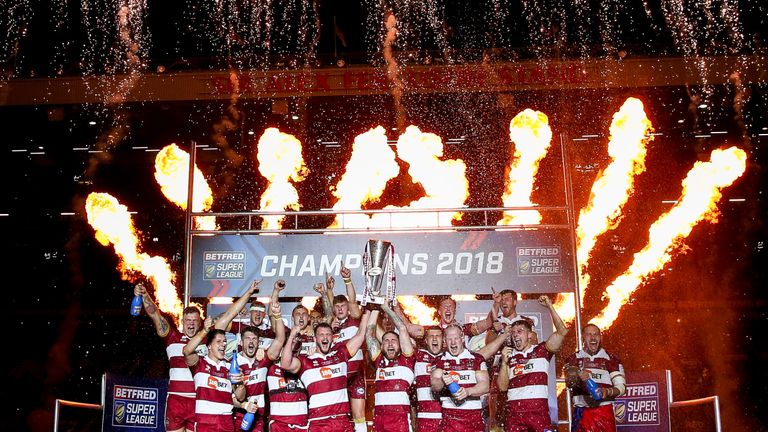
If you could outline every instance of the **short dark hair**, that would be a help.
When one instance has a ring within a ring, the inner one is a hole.
[[[439,305],[446,300],[447,300],[451,301],[454,305],[456,308],[457,304],[457,303],[455,299],[454,299],[450,296],[444,296],[443,299],[442,297],[438,303],[438,305]]]
[[[516,299],[518,299],[518,295],[517,292],[511,289],[505,289],[499,292],[500,295],[510,294]]]
[[[395,335],[398,339],[399,342],[399,334],[393,331],[386,331],[382,336],[382,343],[383,341],[385,336],[387,336],[389,334]]]
[[[430,325],[432,326],[428,326],[424,327],[424,334],[426,335],[427,332],[434,330],[441,331],[439,332],[443,333],[443,329],[441,327],[434,325]]]
[[[297,311],[297,310],[302,309],[306,310],[309,314],[309,312],[308,308],[301,304],[296,305],[292,311],[291,315]]]
[[[325,322],[320,322],[314,327],[315,332],[320,328],[325,328],[329,329],[333,334],[333,329],[331,325]]]
[[[519,326],[523,326],[529,331],[533,331],[533,327],[531,321],[528,319],[519,319],[521,320],[514,321],[510,326],[510,327]]]
[[[182,316],[188,314],[192,313],[196,313],[200,316],[202,317],[202,314],[200,310],[197,306],[188,306],[183,309]]]
[[[210,345],[212,343],[216,336],[220,334],[226,338],[226,334],[224,330],[218,329],[210,329],[206,336],[206,346]]]
[[[257,337],[260,336],[258,327],[253,326],[249,325],[245,327],[240,331],[241,338],[244,337],[244,336],[246,332],[250,332],[256,335]]]
[[[346,296],[339,294],[340,295],[335,295],[333,298],[333,305],[344,303],[348,303],[348,298],[347,300]]]

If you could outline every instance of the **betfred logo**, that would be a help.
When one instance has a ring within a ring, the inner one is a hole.
[[[209,376],[208,379],[207,386],[211,388],[217,388],[218,386],[218,382],[217,378],[213,376]]]
[[[286,386],[286,382],[284,378],[282,377],[281,376],[278,380],[278,387],[281,388],[285,388]]]
[[[387,378],[394,377],[395,373],[395,371],[394,370],[390,371],[386,371],[385,369],[381,369],[379,370],[378,379],[381,380],[386,380]]]
[[[460,374],[458,372],[454,371],[450,371],[449,374],[450,377],[456,382],[460,382],[461,378]]]
[[[341,372],[340,368],[321,367],[320,370],[320,374],[323,379],[327,379],[333,377],[335,373],[336,374],[340,373]]]
[[[513,369],[513,376],[517,376],[523,374],[524,372],[524,365],[522,364],[516,364]]]

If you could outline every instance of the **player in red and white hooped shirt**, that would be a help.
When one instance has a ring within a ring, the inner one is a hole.
[[[441,399],[431,390],[431,374],[438,359],[443,355],[443,329],[437,326],[425,327],[424,343],[427,349],[419,349],[415,355],[414,371],[415,375],[415,390],[417,402],[416,411],[416,423],[418,432],[438,432],[442,416]]]
[[[366,332],[366,341],[371,362],[376,365],[374,399],[375,403],[373,428],[375,432],[407,432],[411,431],[410,413],[411,409],[409,390],[415,379],[414,370],[415,359],[411,340],[404,323],[385,303],[382,308],[393,321],[400,333],[389,331],[384,333],[381,343],[376,336],[376,319],[379,311],[375,310],[371,313]]]
[[[165,345],[170,367],[169,374],[168,394],[166,403],[165,420],[166,430],[170,432],[194,431],[194,416],[195,394],[193,377],[184,360],[182,350],[184,346],[203,326],[200,310],[196,307],[192,306],[185,308],[182,313],[182,326],[180,332],[176,327],[169,324],[172,319],[163,315],[152,300],[146,289],[140,283],[135,286],[134,295],[142,295],[143,308],[154,324],[157,334],[162,338]]]
[[[182,349],[185,362],[190,368],[193,377],[195,389],[195,432],[230,432],[234,430],[232,415],[233,403],[232,396],[233,392],[238,401],[244,401],[246,392],[243,384],[243,373],[230,374],[230,365],[225,356],[226,338],[224,329],[228,327],[232,320],[247,303],[251,294],[257,292],[260,281],[254,281],[242,296],[230,305],[224,313],[216,320],[215,325],[211,318],[206,319],[203,330],[194,335]],[[204,340],[207,348],[207,354],[203,357],[195,351]]]
[[[605,350],[602,346],[602,335],[600,330],[595,324],[589,324],[582,329],[583,348],[567,358],[565,362],[565,371],[566,383],[573,391],[574,414],[571,428],[572,432],[616,432],[616,426],[612,400],[623,395],[626,389],[626,380],[623,366],[619,358]],[[600,400],[595,400],[586,389],[585,384],[586,380],[591,378],[598,386]]]
[[[251,326],[247,326],[241,330],[240,338],[242,345],[242,349],[237,355],[238,364],[244,375],[246,391],[246,402],[240,404],[236,402],[234,411],[235,415],[234,422],[236,429],[242,422],[246,410],[257,413],[255,420],[247,430],[252,431],[264,431],[265,399],[267,374],[268,370],[279,357],[285,338],[285,327],[282,320],[280,304],[277,300],[280,292],[285,288],[285,281],[279,280],[275,282],[270,303],[270,318],[272,322],[270,328],[275,329],[275,336],[266,350],[261,348],[258,328]]]
[[[534,333],[530,322],[526,320],[519,320],[510,325],[513,348],[507,347],[502,351],[502,360],[497,381],[499,390],[507,392],[506,432],[542,432],[552,427],[548,403],[548,372],[550,362],[554,354],[559,351],[568,330],[547,296],[539,296],[539,303],[549,309],[556,331],[544,342],[533,345],[532,338]]]
[[[275,362],[269,369],[267,375],[267,383],[269,398],[269,432],[288,432],[307,429],[308,395],[298,375],[283,370],[279,362]],[[310,322],[309,314],[306,307],[298,304],[292,312],[292,329],[297,329],[291,348],[295,356],[299,354],[307,354],[316,346],[314,340],[314,332]],[[285,344],[283,348],[290,345]],[[278,301],[273,298],[273,302]]]
[[[356,335],[342,345],[333,345],[333,331],[330,325],[321,322],[315,329],[316,353],[294,357],[292,349],[293,340],[298,330],[292,329],[282,353],[281,367],[288,372],[298,373],[309,395],[308,412],[309,432],[348,432],[352,430],[349,417],[350,409],[347,387],[348,370],[347,362],[364,343],[365,334],[362,329],[367,324],[370,313],[366,312],[361,319],[361,328]]]
[[[331,276],[326,277],[327,295],[332,298],[333,316],[331,323],[335,334],[335,343],[344,343],[356,334],[359,328],[362,313],[356,301],[356,294],[351,277],[351,271],[345,267],[341,267],[340,274],[344,282],[347,296],[341,295],[333,296],[333,289],[335,285],[335,279]],[[359,350],[348,362],[349,372],[348,395],[350,399],[351,412],[355,429],[355,432],[367,432],[367,426],[365,419],[365,409],[366,395],[365,374],[363,362],[363,351]]]
[[[453,382],[459,383],[459,390],[448,397],[441,397],[442,403],[442,418],[439,430],[447,432],[467,432],[474,431],[481,432],[485,429],[482,417],[482,403],[480,397],[489,391],[489,378],[485,359],[482,355],[470,352],[465,346],[464,339],[464,333],[460,327],[452,325],[443,330],[445,345],[447,350],[437,361],[431,375],[431,390],[444,396],[448,395],[446,387]]]

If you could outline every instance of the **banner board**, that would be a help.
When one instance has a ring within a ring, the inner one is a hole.
[[[122,376],[106,373],[105,378],[105,400],[101,402],[104,408],[103,414],[102,431],[107,432],[112,431],[116,432],[139,431],[144,432],[159,431],[165,431],[165,411],[167,388],[167,379],[149,379],[136,377]]]
[[[645,371],[641,372],[626,372],[627,388],[625,395],[617,399],[614,403],[614,412],[618,431],[633,432],[670,432],[669,396],[667,392],[667,376],[666,371]]]
[[[456,232],[293,234],[285,235],[225,235],[192,237],[191,297],[236,297],[243,293],[253,280],[264,279],[263,289],[270,290],[273,280],[284,279],[288,282],[283,296],[303,297],[316,294],[312,289],[313,284],[324,280],[326,273],[336,276],[340,286],[339,271],[343,265],[352,270],[354,283],[362,295],[362,258],[365,245],[369,238],[390,241],[395,248],[395,270],[397,281],[397,294],[425,295],[490,293],[490,286],[498,290],[509,288],[522,293],[573,291],[572,247],[567,230],[563,229],[463,231]]]

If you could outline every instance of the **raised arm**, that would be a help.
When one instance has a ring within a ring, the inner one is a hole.
[[[323,308],[323,317],[322,321],[330,324],[333,317],[332,289],[328,289],[322,282],[318,282],[312,287],[319,295]]]
[[[487,344],[477,351],[477,353],[483,356],[486,360],[490,358],[496,354],[502,347],[511,337],[511,333],[507,332],[503,328],[494,340]]]
[[[243,294],[240,298],[231,304],[223,314],[216,320],[215,327],[217,329],[226,330],[231,322],[245,306],[254,292],[258,292],[260,280],[255,280],[247,290]]]
[[[493,303],[491,309],[485,318],[474,323],[472,327],[472,333],[476,335],[480,334],[493,327],[494,322],[497,318],[495,311],[498,309],[501,296],[497,293],[493,287],[491,287],[493,299]]]
[[[346,342],[346,346],[349,353],[352,357],[360,348],[365,340],[367,327],[371,313],[372,312],[366,311],[361,318],[357,333],[353,336]]]
[[[556,331],[550,335],[546,342],[546,347],[548,351],[555,353],[559,351],[568,332],[568,330],[563,321],[555,309],[549,297],[541,295],[538,300],[541,305],[549,309]]]
[[[213,319],[209,317],[204,320],[203,328],[189,340],[182,350],[182,354],[184,355],[185,363],[189,366],[193,366],[197,364],[199,360],[199,355],[196,351],[197,347],[202,343],[207,334],[213,327]]]
[[[269,359],[275,361],[279,358],[282,347],[286,337],[285,332],[285,326],[282,319],[281,308],[279,301],[279,293],[284,289],[286,284],[284,280],[279,280],[275,282],[270,301],[269,310],[269,314],[272,328],[276,336],[268,348],[266,353]]]
[[[350,268],[345,267],[341,267],[340,273],[344,282],[346,288],[346,292],[348,300],[348,307],[350,315],[354,318],[360,318],[362,315],[362,311],[359,306],[356,300],[356,294],[354,286],[352,281]]]
[[[410,335],[408,334],[407,327],[400,315],[399,315],[385,303],[382,306],[382,310],[388,315],[395,325],[398,330],[399,341],[400,343],[401,353],[406,357],[410,357],[414,351]],[[399,306],[394,306],[395,310],[399,310]]]
[[[155,327],[158,336],[163,337],[167,336],[170,330],[170,326],[168,322],[165,318],[159,311],[148,292],[141,283],[136,283],[134,290],[134,295],[142,295],[142,304],[145,311],[152,321]]]
[[[369,360],[372,362],[376,362],[381,352],[381,345],[377,335],[378,325],[377,325],[379,310],[375,310],[371,312],[366,329],[366,343],[369,355]]]
[[[282,348],[281,355],[281,360],[280,367],[286,371],[293,373],[297,373],[299,371],[301,364],[298,358],[294,357],[293,352],[293,346],[296,336],[300,331],[299,326],[294,325],[285,344]]]
[[[509,383],[509,370],[508,361],[509,355],[512,351],[511,347],[505,347],[501,353],[501,361],[499,371],[497,377],[497,385],[500,392],[504,392],[507,391]]]

